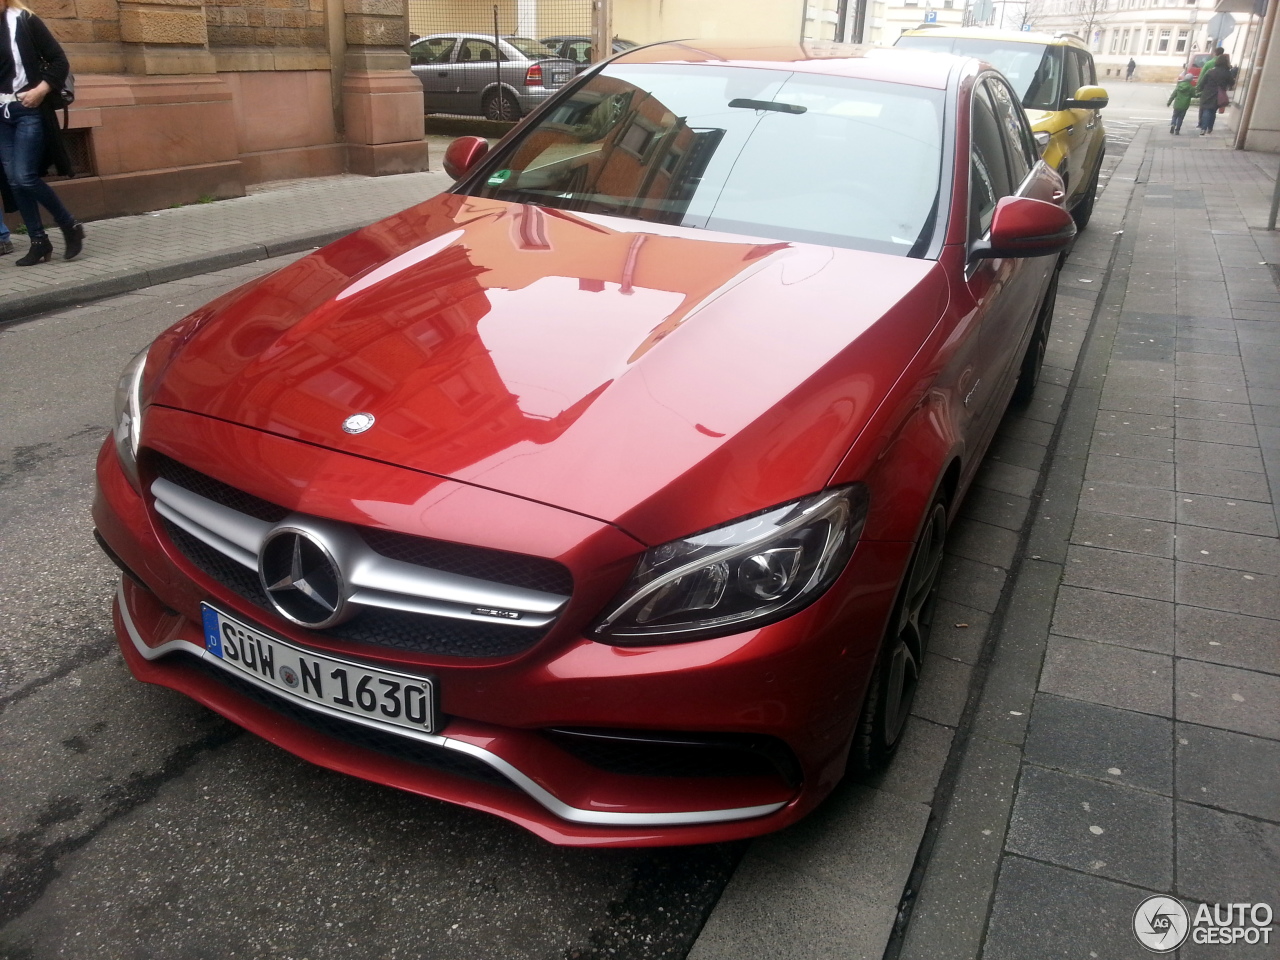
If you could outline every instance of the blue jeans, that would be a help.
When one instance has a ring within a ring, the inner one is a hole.
[[[39,177],[39,168],[44,149],[44,135],[40,111],[15,102],[0,106],[0,162],[30,237],[35,240],[46,236],[39,209],[43,205],[61,228],[70,228],[76,222],[52,189]]]
[[[1199,128],[1211,133],[1213,131],[1215,119],[1217,112],[1217,98],[1215,93],[1211,104],[1207,105],[1201,105],[1200,109],[1199,124]]]

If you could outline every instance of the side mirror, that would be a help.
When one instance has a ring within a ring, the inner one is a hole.
[[[1021,258],[1044,256],[1059,253],[1067,248],[1076,234],[1076,226],[1069,212],[1057,204],[1025,197],[1007,196],[998,201],[993,217],[988,238],[974,242],[970,252],[970,259]]]
[[[475,136],[468,136],[456,139],[450,143],[445,152],[443,163],[445,171],[453,180],[459,180],[489,151],[487,139]]]
[[[1064,109],[1087,109],[1100,110],[1108,106],[1109,98],[1105,89],[1099,86],[1088,85],[1078,89],[1073,97],[1065,101]]]

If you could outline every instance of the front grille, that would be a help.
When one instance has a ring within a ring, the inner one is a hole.
[[[469,658],[496,658],[513,656],[535,645],[551,627],[531,628],[413,613],[365,606],[356,617],[339,625],[312,633],[348,642],[430,655]],[[371,548],[389,558],[513,586],[569,595],[573,581],[567,569],[554,561],[366,528],[355,528]],[[256,573],[157,514],[157,518],[176,549],[204,574],[266,612],[276,616]],[[158,475],[200,496],[266,522],[279,522],[291,511],[216,480],[167,457],[157,455],[152,459]]]
[[[201,496],[259,520],[274,523],[281,521],[292,511],[221,482],[168,457],[153,453],[151,460],[157,475]]]
[[[187,657],[200,670],[236,692],[292,720],[331,738],[365,749],[468,779],[511,788],[511,782],[484,762],[457,751],[369,728],[308,709],[267,691],[250,682],[195,658]]]

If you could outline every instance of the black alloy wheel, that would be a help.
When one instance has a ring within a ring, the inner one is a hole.
[[[521,111],[518,103],[506,90],[498,90],[488,95],[485,99],[483,106],[484,115],[488,120],[503,121],[516,121],[521,117]]]
[[[863,775],[882,770],[889,764],[899,747],[918,684],[943,562],[947,529],[947,507],[940,496],[932,503],[916,543],[874,671],[854,740],[850,768]]]
[[[1015,404],[1024,405],[1032,399],[1039,380],[1056,302],[1058,283],[1061,268],[1057,267],[1054,271],[1038,312],[1032,336],[1022,360],[1017,382],[1014,388],[1012,399]]]

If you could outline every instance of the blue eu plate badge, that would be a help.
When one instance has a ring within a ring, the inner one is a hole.
[[[208,606],[202,606],[202,622],[205,638],[205,645],[208,652],[221,659],[223,654],[220,625],[217,613]]]

